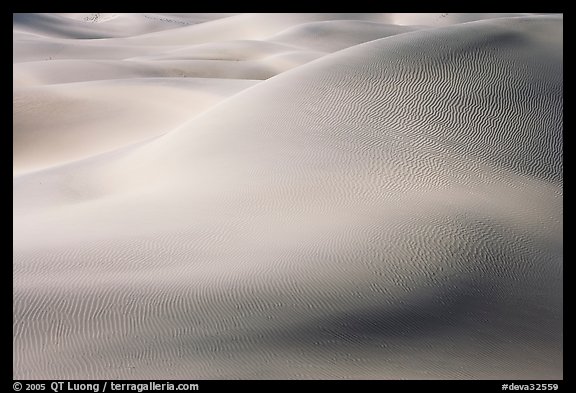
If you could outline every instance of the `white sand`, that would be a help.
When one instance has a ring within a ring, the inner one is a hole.
[[[189,23],[144,23],[141,15],[100,15],[97,21],[78,14],[27,16],[14,23],[14,226],[13,377],[41,379],[95,378],[272,379],[344,378],[349,379],[562,379],[563,119],[562,16],[416,14],[154,15]],[[90,40],[85,34],[105,33],[110,22],[112,38]]]

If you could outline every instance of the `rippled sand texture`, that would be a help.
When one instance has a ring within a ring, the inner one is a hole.
[[[531,379],[562,378],[563,118],[562,15],[429,14],[125,15],[70,14],[14,16],[14,148],[13,377],[18,378],[351,379]]]

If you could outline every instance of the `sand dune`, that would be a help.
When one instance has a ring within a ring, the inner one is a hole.
[[[111,59],[80,58],[46,62],[31,59],[14,64],[14,201],[13,378],[294,379],[562,379],[563,161],[563,17],[515,15],[288,14],[284,15],[237,15],[142,35],[107,39]],[[139,49],[117,58],[121,46]],[[15,52],[25,36],[14,34]]]
[[[324,52],[334,52],[352,46],[377,39],[417,30],[421,28],[417,26],[402,26],[366,21],[351,20],[351,21],[336,20],[332,21],[312,22],[299,25],[287,29],[269,38],[272,41],[284,43]]]
[[[188,121],[195,113],[199,113],[226,98],[257,83],[249,80],[187,78],[134,78],[91,82],[58,84],[56,85],[13,89],[13,112],[14,132],[13,136],[14,170],[20,172],[77,160],[160,135]],[[29,116],[32,111],[36,116]]]
[[[316,59],[322,55],[313,53],[296,51],[271,56],[256,60],[249,60],[240,62],[221,60],[188,60],[124,61],[80,60],[63,60],[53,61],[48,64],[41,62],[29,62],[19,65],[18,69],[14,71],[14,87],[25,87],[87,81],[93,81],[113,79],[148,78],[204,78],[258,80],[267,79],[294,67]]]
[[[84,39],[98,39],[137,35],[179,27],[193,25],[212,20],[229,16],[231,14],[125,14],[103,13],[50,14],[30,13],[14,13],[13,18],[13,31],[23,31],[46,37]]]

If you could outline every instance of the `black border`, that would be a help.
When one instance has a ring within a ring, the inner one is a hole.
[[[10,10],[3,15],[6,19],[2,25],[7,31],[11,25],[8,19],[12,13],[45,11],[56,12],[91,12],[95,11],[130,12],[139,9],[161,8],[165,11],[181,11],[185,9],[196,12],[327,12],[326,8],[337,8],[329,12],[343,12],[342,8],[351,6],[363,12],[435,12],[449,10],[460,12],[479,12],[494,11],[503,12],[544,11],[565,14],[566,2],[562,3],[547,2],[539,4],[531,4],[476,2],[450,2],[437,5],[431,2],[413,3],[399,0],[395,4],[378,2],[374,2],[364,5],[355,2],[342,3],[308,2],[303,5],[282,0],[254,1],[240,3],[214,2],[192,2],[167,4],[142,2],[124,3],[73,1],[54,1],[41,3],[29,2],[15,2],[9,5]],[[225,380],[154,380],[159,383],[168,381],[176,383],[198,383],[201,391],[220,391],[224,389],[240,389],[269,391],[275,388],[291,390],[296,389],[359,389],[370,391],[374,389],[388,389],[392,391],[437,389],[443,392],[479,391],[484,392],[502,391],[502,384],[528,385],[542,383],[558,384],[558,391],[564,391],[571,380],[569,358],[566,354],[567,344],[564,340],[564,380],[429,380],[243,380],[239,381]],[[45,384],[48,392],[50,383],[58,380],[14,380],[12,375],[11,380],[11,391],[15,391],[13,382]],[[569,116],[564,116],[564,135],[565,147],[571,136]],[[153,380],[123,380],[117,382],[128,383],[145,383]],[[564,263],[564,277],[570,277],[570,263]],[[11,286],[5,288],[7,299],[11,299],[13,283],[11,278]],[[564,82],[564,89],[570,91],[567,87],[571,76],[569,71]],[[77,380],[86,383],[103,383],[97,380]],[[569,107],[569,95],[564,94],[565,106]],[[11,152],[0,156],[7,161],[11,158]],[[566,317],[563,322],[565,332],[568,325]],[[6,70],[3,75],[7,78],[10,74]],[[8,30],[4,36],[10,36]],[[12,146],[8,142],[4,146]],[[564,159],[564,164],[570,163]],[[566,311],[566,301],[563,309]]]

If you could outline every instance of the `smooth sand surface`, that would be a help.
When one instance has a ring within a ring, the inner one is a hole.
[[[14,17],[13,374],[14,379],[558,379],[563,378],[563,118],[563,19],[562,15],[486,14],[411,14],[153,15],[183,21],[147,24],[142,15],[99,15],[97,29],[85,14]],[[113,37],[88,39],[85,34],[103,34],[114,20]]]

